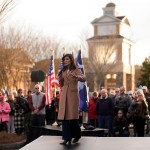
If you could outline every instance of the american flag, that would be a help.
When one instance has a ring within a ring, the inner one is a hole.
[[[50,58],[50,63],[48,71],[48,75],[46,85],[46,102],[47,104],[51,104],[53,96],[52,90],[52,86],[56,85],[59,86],[59,83],[57,78],[55,78],[55,74],[54,63],[54,58],[52,54]]]

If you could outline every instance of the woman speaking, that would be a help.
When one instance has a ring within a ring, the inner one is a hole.
[[[82,73],[80,69],[76,67],[73,56],[72,54],[65,54],[62,59],[64,63],[64,67],[63,68],[59,73],[59,82],[62,89],[60,97],[59,109],[58,116],[58,120],[61,120],[62,122],[62,134],[63,142],[59,144],[66,145],[67,143],[69,144],[78,142],[78,141],[81,137],[81,130],[78,123],[79,115],[79,104],[78,85],[78,81],[84,82],[86,79],[84,75]],[[73,141],[72,139],[73,137]]]

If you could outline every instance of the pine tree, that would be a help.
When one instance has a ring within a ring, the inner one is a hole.
[[[142,62],[141,75],[139,79],[139,85],[144,85],[148,87],[149,90],[150,88],[150,56],[146,58],[145,59],[143,63]]]

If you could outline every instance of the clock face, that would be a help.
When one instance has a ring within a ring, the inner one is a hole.
[[[98,35],[102,36],[105,35],[111,35],[116,33],[116,30],[115,25],[102,25],[104,26],[99,26],[98,29]]]

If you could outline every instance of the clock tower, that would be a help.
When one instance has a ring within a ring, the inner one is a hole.
[[[95,61],[96,60],[95,56],[97,57],[97,61],[95,65],[99,64],[99,65],[103,64],[103,70],[99,69],[103,74],[103,81],[101,85],[105,87],[106,88],[114,88],[122,86],[126,86],[126,90],[134,90],[134,66],[132,63],[132,47],[133,43],[130,38],[131,32],[131,26],[129,21],[127,17],[125,16],[119,16],[119,14],[114,3],[108,3],[103,10],[103,15],[100,17],[95,19],[90,23],[92,24],[94,29],[94,33],[93,37],[90,38],[86,41],[88,41],[89,49],[89,58],[91,62]],[[109,56],[110,57],[106,56],[110,52]],[[107,60],[104,61],[105,56]],[[95,87],[93,90],[96,89]]]

